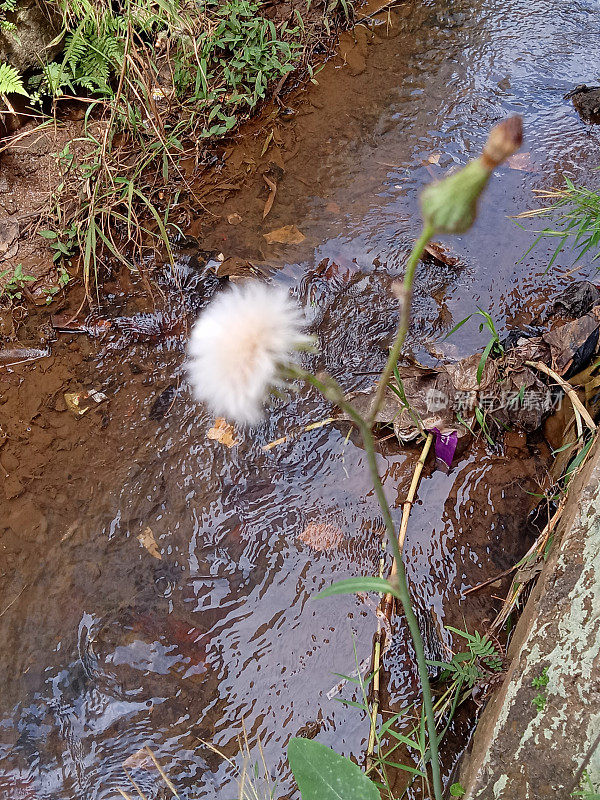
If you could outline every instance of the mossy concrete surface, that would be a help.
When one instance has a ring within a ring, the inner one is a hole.
[[[468,800],[567,800],[574,788],[575,776],[600,733],[600,448],[597,441],[583,470],[573,481],[562,518],[557,528],[550,556],[517,626],[509,652],[511,663],[504,683],[483,713],[475,735],[471,752],[462,765],[461,778]],[[597,790],[600,785],[600,750],[599,746],[591,757],[587,768]],[[548,680],[546,686],[535,688],[531,683],[542,674],[545,668]],[[534,701],[542,694],[546,704],[539,712]]]

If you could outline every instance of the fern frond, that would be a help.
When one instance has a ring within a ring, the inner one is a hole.
[[[0,94],[17,94],[29,97],[28,93],[25,88],[21,77],[18,71],[13,67],[6,63],[2,63],[0,66]]]

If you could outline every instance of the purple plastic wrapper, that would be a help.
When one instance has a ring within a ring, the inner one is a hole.
[[[434,427],[426,431],[433,434],[434,438],[434,445],[437,465],[446,471],[450,470],[456,449],[458,437],[457,431],[452,431],[448,433],[441,433],[439,429]]]

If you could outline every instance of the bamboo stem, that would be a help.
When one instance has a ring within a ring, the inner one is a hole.
[[[399,545],[402,552],[407,532],[409,517],[415,498],[422,471],[433,440],[433,434],[429,433],[425,442],[420,456],[417,462],[409,490],[405,501],[403,505],[403,511],[399,533]],[[386,615],[390,618],[393,604],[393,598],[391,594],[387,594],[385,602]],[[390,582],[397,572],[397,560],[394,558],[389,578]]]
[[[541,362],[526,361],[525,365],[536,369],[542,372],[554,380],[563,390],[569,398],[574,408],[575,412],[579,414],[589,429],[595,431],[597,427],[594,421],[571,385],[554,371]]]
[[[372,755],[374,750],[375,740],[376,720],[379,709],[380,665],[382,646],[383,631],[380,617],[378,617],[378,625],[377,632],[374,642],[373,665],[373,695],[370,719],[370,729],[367,752],[367,769],[371,768]],[[425,462],[433,440],[433,435],[429,432],[414,470],[408,494],[403,506],[402,518],[398,540],[400,549],[402,551],[407,530],[409,517]],[[393,594],[386,594],[382,599],[382,612],[389,620],[393,604]],[[389,580],[397,576],[397,561],[394,557],[390,574]],[[380,558],[379,577],[383,577],[383,569],[384,563],[382,554]]]

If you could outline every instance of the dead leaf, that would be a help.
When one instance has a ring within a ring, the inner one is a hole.
[[[460,264],[460,260],[458,257],[450,255],[447,249],[439,243],[435,242],[431,242],[424,247],[423,260],[429,259],[443,264],[449,266],[456,266]]]
[[[536,170],[532,164],[531,159],[531,154],[528,152],[522,152],[520,153],[516,153],[507,159],[507,164],[511,169],[516,170],[530,172],[535,172]]]
[[[441,157],[441,153],[437,152],[439,153],[433,153],[429,155],[428,160],[427,158],[428,163],[438,165]]]
[[[268,215],[272,208],[274,200],[276,195],[277,189],[277,184],[273,181],[265,174],[263,174],[263,178],[270,190],[269,195],[265,203],[263,214],[263,220]]]
[[[69,410],[77,416],[82,416],[92,408],[108,399],[107,395],[101,392],[94,390],[64,393],[64,399]]]
[[[304,241],[306,237],[299,230],[296,225],[288,225],[263,235],[268,244],[278,243],[285,244],[298,244]]]
[[[122,766],[126,769],[135,770],[133,769],[154,770],[155,768],[153,762],[144,747],[131,755],[123,762]]]
[[[261,153],[261,157],[263,157],[268,149],[269,145],[273,139],[274,133],[272,128],[270,132],[265,139]]]
[[[217,418],[215,421],[215,425],[207,432],[207,438],[214,440],[230,448],[240,443],[234,438],[235,432],[233,426],[227,422],[224,418]]]
[[[237,213],[232,213],[227,216],[227,220],[230,225],[237,225],[241,223],[242,221],[242,217]]]
[[[266,274],[265,270],[260,269],[247,260],[236,257],[230,257],[221,262],[216,270],[217,277],[228,277],[233,280],[239,278]]]
[[[137,536],[138,540],[153,557],[159,560],[162,560],[162,556],[159,550],[153,533],[150,527],[146,527],[142,533]]]
[[[306,527],[298,536],[299,539],[317,552],[325,551],[337,548],[345,538],[341,529],[332,523],[328,522],[311,522]]]
[[[544,564],[544,558],[539,557],[531,563],[527,563],[517,570],[514,577],[514,581],[517,583],[526,583],[531,580],[542,571]]]

